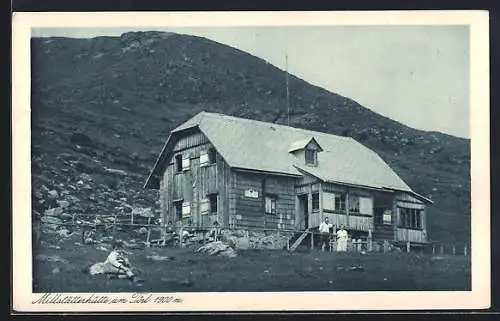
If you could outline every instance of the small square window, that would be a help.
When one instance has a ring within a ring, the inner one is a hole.
[[[211,148],[207,151],[201,151],[200,156],[200,166],[206,166],[214,164],[216,164],[216,150],[213,148]]]

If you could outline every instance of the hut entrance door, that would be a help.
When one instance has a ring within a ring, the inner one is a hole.
[[[298,208],[299,208],[298,218],[300,223],[299,225],[301,229],[307,229],[308,227],[308,221],[309,217],[308,208],[308,195],[306,194],[302,194],[304,195],[299,195],[297,196],[299,204]]]

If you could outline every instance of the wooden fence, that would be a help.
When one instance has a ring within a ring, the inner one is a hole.
[[[73,230],[87,228],[105,231],[113,236],[120,230],[146,228],[144,244],[149,247],[157,245],[164,246],[168,243],[174,246],[184,247],[186,241],[183,237],[179,237],[185,230],[200,240],[205,240],[211,229],[204,229],[191,226],[182,226],[178,227],[161,225],[155,217],[144,217],[130,213],[117,215],[85,214],[78,214],[74,213],[70,220],[55,225],[69,227]],[[370,238],[356,239],[349,238],[347,246],[347,252],[388,252],[396,250],[404,252],[420,252],[430,254],[434,256],[453,255],[470,255],[470,244],[450,244],[435,242],[425,244],[406,242],[377,241]],[[314,231],[308,231],[293,229],[253,228],[252,231],[259,232],[269,232],[280,233],[288,237],[288,249],[301,234],[308,233],[307,237],[301,242],[302,247],[312,250],[320,247],[321,233]],[[330,238],[325,248],[329,251],[336,252],[336,241],[331,233]],[[39,221],[36,228],[37,235],[40,235],[43,224],[53,224]],[[242,230],[238,228],[224,228],[223,230]]]

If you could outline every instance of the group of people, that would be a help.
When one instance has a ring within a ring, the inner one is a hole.
[[[321,238],[321,251],[324,251],[326,246],[329,246],[331,234],[329,230],[333,229],[333,236],[336,237],[336,252],[347,252],[347,243],[349,236],[347,231],[343,225],[336,231],[333,226],[329,221],[326,216],[319,226],[319,230]]]

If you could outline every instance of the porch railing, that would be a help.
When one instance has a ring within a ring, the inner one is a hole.
[[[373,230],[373,216],[369,216],[349,215],[349,221],[346,214],[330,213],[323,213],[323,217],[328,217],[330,223],[337,227],[344,226],[351,230],[364,231],[368,232],[369,230]],[[315,228],[319,226],[322,220],[321,214],[319,213],[311,213],[309,216],[309,221],[308,228]]]

